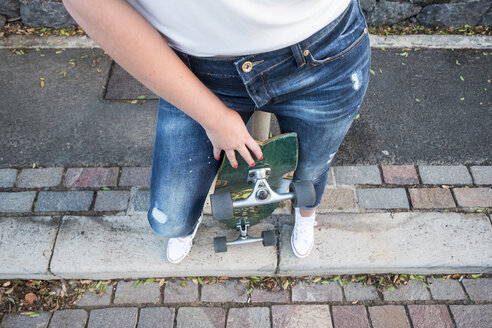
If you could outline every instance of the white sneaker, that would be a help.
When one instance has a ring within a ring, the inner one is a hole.
[[[175,238],[171,238],[168,240],[167,251],[167,258],[169,262],[176,264],[180,262],[187,256],[191,249],[194,237],[201,222],[203,217],[203,212],[198,220],[198,221],[192,234],[188,236]]]
[[[301,216],[299,208],[295,208],[295,224],[292,232],[291,239],[291,243],[292,249],[295,255],[300,258],[306,258],[310,253],[314,244],[314,228],[312,228],[318,224],[315,220],[315,213],[310,217],[303,217]]]

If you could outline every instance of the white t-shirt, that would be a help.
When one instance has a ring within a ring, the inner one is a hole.
[[[346,9],[351,0],[194,0],[127,0],[131,5],[141,14],[159,31],[163,34],[170,46],[182,52],[197,56],[238,56],[275,50],[300,42],[331,22]]]

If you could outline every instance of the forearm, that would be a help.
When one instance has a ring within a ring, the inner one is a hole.
[[[70,14],[91,38],[98,44],[120,65],[149,89],[187,114],[206,128],[216,124],[227,108],[187,67],[167,44],[165,40],[156,29],[125,0],[62,0],[65,6]]]

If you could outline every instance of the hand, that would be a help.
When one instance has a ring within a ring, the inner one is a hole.
[[[219,122],[213,126],[205,129],[207,135],[213,146],[213,154],[216,159],[220,158],[221,151],[224,150],[227,157],[232,167],[236,168],[238,165],[235,154],[236,149],[249,165],[254,166],[254,160],[249,152],[248,148],[253,152],[257,159],[262,159],[263,157],[262,152],[259,146],[249,133],[240,115],[235,111],[231,109],[227,109],[224,113]]]

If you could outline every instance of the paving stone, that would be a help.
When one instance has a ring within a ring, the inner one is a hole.
[[[277,253],[275,247],[265,247],[260,243],[230,247],[227,253],[214,254],[213,237],[224,235],[230,240],[237,238],[237,231],[226,228],[208,216],[205,217],[194,239],[194,245],[189,255],[178,265],[169,263],[166,258],[167,239],[155,233],[149,224],[145,213],[129,216],[118,215],[112,216],[64,216],[60,227],[51,261],[51,272],[64,278],[83,279],[136,279],[142,277],[222,276],[236,277],[251,276],[270,276],[275,272],[277,261]],[[256,236],[261,235],[261,231],[274,229],[274,218],[269,218],[250,228],[250,234]]]
[[[272,308],[272,318],[273,328],[304,328],[321,327],[332,328],[333,326],[331,320],[329,305],[274,305]]]
[[[333,185],[335,184],[334,173],[334,167],[330,167],[329,173],[327,181],[327,185]]]
[[[6,314],[0,324],[0,328],[22,328],[29,327],[44,328],[48,327],[48,323],[52,313],[46,312],[40,312],[40,315],[36,317],[30,317],[26,315],[18,314]]]
[[[447,166],[444,165],[440,166],[419,166],[419,171],[421,178],[423,184],[441,184],[458,185],[463,184],[468,185],[472,184],[472,180],[467,168],[464,166]]]
[[[98,328],[113,327],[124,328],[129,327],[133,328],[136,326],[137,322],[138,309],[133,307],[125,307],[121,308],[116,307],[112,308],[96,309],[90,311],[89,320],[87,328]]]
[[[478,207],[492,207],[492,188],[453,188],[453,192],[456,198],[459,207],[469,207],[473,208]]]
[[[299,259],[293,254],[290,243],[293,219],[289,217],[279,217],[282,223],[280,238],[279,275],[292,276],[350,274],[380,273],[382,268],[387,272],[413,272],[421,274],[430,274],[446,272],[469,272],[471,267],[476,272],[489,272],[492,261],[492,227],[488,218],[484,213],[432,212],[362,213],[317,215],[316,220],[318,224],[314,230],[314,244],[310,257]]]
[[[175,279],[177,280],[167,282],[164,288],[164,303],[193,303],[198,301],[198,285],[192,282],[179,279]]]
[[[259,303],[263,302],[267,303],[288,303],[288,295],[287,290],[280,289],[278,290],[274,290],[254,288],[251,294],[251,301],[254,303]]]
[[[410,328],[409,320],[408,320],[404,306],[398,305],[384,305],[382,306],[373,306],[369,307],[370,318],[371,318],[373,328]]]
[[[81,299],[76,303],[76,306],[84,307],[89,306],[108,306],[110,303],[112,288],[108,287],[100,296],[99,291],[98,289],[95,293],[90,291],[86,291],[83,295]]]
[[[302,282],[292,287],[292,301],[307,302],[314,302],[337,301],[342,301],[342,290],[338,282],[330,282],[326,284],[317,283],[310,285],[307,283],[302,283]]]
[[[409,281],[407,285],[402,285],[397,288],[393,290],[383,290],[383,299],[386,301],[405,301],[426,300],[430,300],[430,293],[420,280],[413,279]]]
[[[36,193],[35,191],[26,191],[24,192],[0,192],[0,212],[5,212],[9,213],[14,212],[30,212]]]
[[[205,284],[202,286],[201,301],[204,302],[246,302],[248,298],[247,292],[247,288],[246,284],[234,279],[235,280],[227,280],[223,282],[212,284]]]
[[[88,317],[88,312],[84,310],[80,309],[68,309],[62,310],[55,311],[49,325],[49,328],[64,328],[68,327],[75,328],[84,328],[86,324]]]
[[[110,191],[97,191],[96,201],[94,208],[95,211],[118,211],[127,210],[130,192],[125,190],[112,190]]]
[[[58,186],[61,181],[63,171],[63,167],[56,167],[52,168],[46,168],[26,169],[22,169],[17,180],[16,185],[17,187],[26,188],[34,188],[49,187]]]
[[[364,300],[378,300],[379,298],[376,287],[371,285],[364,286],[362,282],[350,282],[343,286],[345,297],[347,301]]]
[[[332,306],[333,320],[335,328],[370,328],[368,320],[365,306],[361,305],[345,305],[343,306]]]
[[[404,188],[367,188],[365,189],[356,189],[358,203],[361,208],[374,209],[394,209],[398,208],[405,209],[409,209],[408,199]]]
[[[492,166],[471,166],[470,169],[475,184],[478,185],[491,185],[492,183]],[[0,175],[1,177],[1,172]]]
[[[118,167],[107,168],[95,167],[90,168],[68,168],[65,175],[64,184],[65,187],[102,187],[107,186],[109,187],[117,185],[117,180],[119,171]]]
[[[171,328],[173,327],[175,311],[173,308],[157,307],[151,307],[149,308],[141,308],[137,328],[157,328],[155,327],[164,328]]]
[[[430,288],[431,293],[433,300],[465,300],[466,296],[464,291],[461,285],[458,280],[450,279],[440,280],[442,279],[435,279],[427,278],[427,282]]]
[[[413,305],[408,305],[409,314],[413,324],[413,328],[454,328],[454,325],[451,319],[449,312],[445,304],[425,305],[415,305],[411,304]]]
[[[408,188],[409,192],[411,201],[414,209],[434,209],[453,208],[456,206],[453,198],[449,189],[433,188]]]
[[[335,180],[336,184],[343,185],[382,184],[380,173],[378,166],[341,166],[339,167],[334,167],[335,176]]]
[[[148,190],[143,190],[136,188],[132,188],[131,192],[130,193],[130,200],[128,208],[128,213],[131,214],[141,212],[147,213],[149,209],[150,205],[150,191]]]
[[[133,287],[136,281],[121,281],[117,283],[114,301],[113,300],[114,304],[138,304],[147,303],[158,304],[160,299],[160,291],[158,283],[154,282],[146,284],[147,285],[141,284],[138,288]]]
[[[408,185],[415,184],[419,184],[419,179],[415,167],[412,165],[382,165],[382,170],[383,174],[384,182],[388,184]]]
[[[220,328],[224,327],[225,323],[225,310],[221,308],[201,307],[202,308],[194,307],[182,307],[178,309],[177,316],[177,328],[199,327],[202,328]]]
[[[119,186],[141,186],[150,187],[151,167],[123,167],[119,183]]]
[[[352,211],[358,210],[356,202],[355,189],[343,188],[326,188],[321,201],[320,205],[317,209],[317,213],[329,212]]]
[[[492,327],[492,304],[484,304],[482,305],[448,305],[451,311],[457,328],[477,328]]]
[[[269,308],[265,307],[251,307],[247,308],[230,308],[227,321],[227,328],[270,328],[270,312]]]
[[[34,212],[44,211],[88,211],[90,206],[92,202],[93,195],[93,191],[39,191],[38,198],[35,207]]]
[[[52,249],[52,245],[55,239],[58,223],[50,217],[43,217],[36,216],[32,217],[0,217],[0,244],[1,248],[0,255],[0,279],[51,279],[54,277],[47,271]]]
[[[17,173],[17,169],[0,169],[0,188],[6,188],[13,187],[16,179]]]
[[[480,278],[478,279],[463,279],[462,282],[469,296],[472,301],[492,301],[492,278]]]

